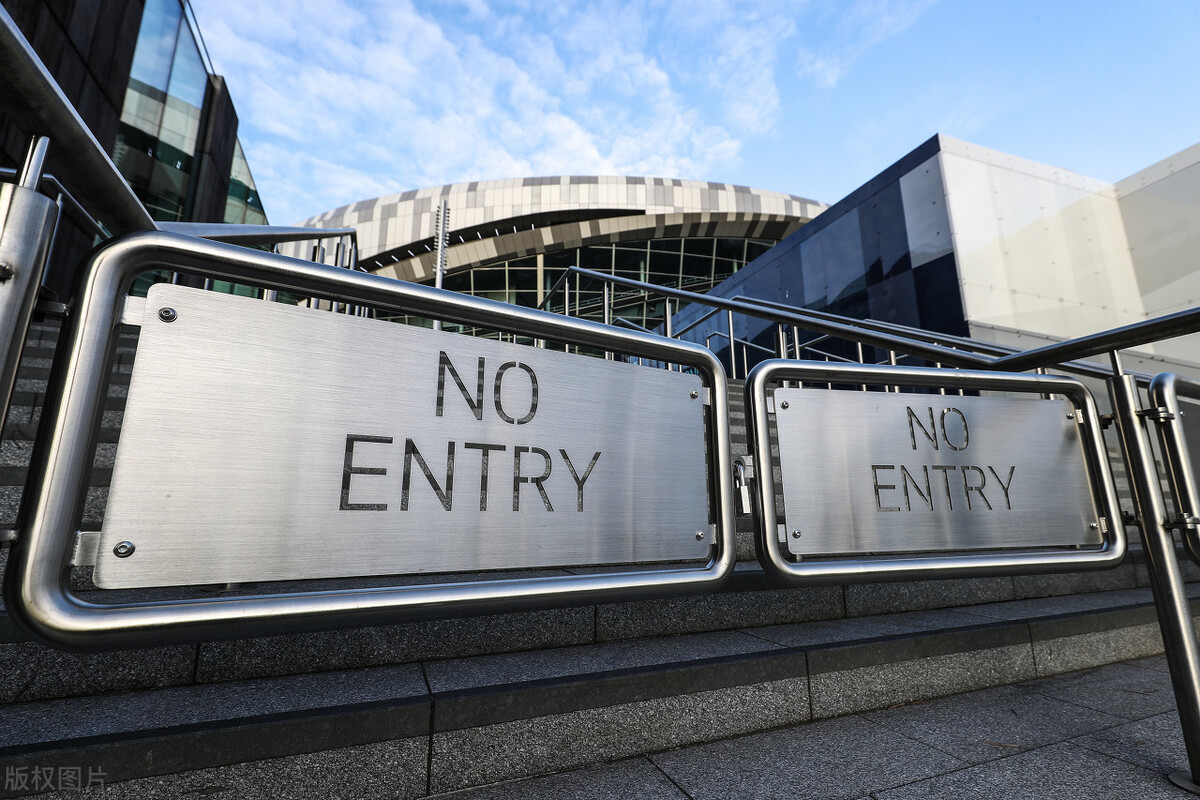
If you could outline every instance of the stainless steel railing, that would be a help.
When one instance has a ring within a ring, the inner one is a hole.
[[[737,347],[745,367],[750,344],[735,337],[733,315],[746,315],[775,324],[779,356],[813,354],[844,359],[826,343],[847,341],[861,363],[869,346],[884,351],[889,366],[903,357],[927,360],[918,384],[935,387],[941,380],[940,364],[1002,373],[1034,391],[1057,383],[1012,373],[1049,367],[1079,370],[1107,379],[1118,434],[1134,490],[1136,514],[1173,682],[1192,776],[1200,776],[1200,654],[1175,552],[1174,529],[1195,532],[1200,525],[1188,454],[1179,441],[1163,441],[1177,496],[1175,516],[1167,514],[1145,425],[1170,423],[1176,394],[1200,399],[1196,385],[1164,378],[1152,386],[1151,405],[1144,407],[1136,378],[1124,369],[1119,351],[1200,330],[1199,308],[1019,353],[965,339],[740,298],[722,298],[571,267],[546,296],[569,292],[569,275],[604,282],[603,325],[361,274],[352,241],[335,247],[336,268],[201,240],[253,237],[334,238],[354,234],[276,229],[249,234],[192,227],[170,233],[152,219],[5,12],[0,7],[0,105],[30,137],[29,153],[15,183],[0,184],[0,347],[6,358],[0,385],[6,408],[60,202],[76,204],[93,227],[115,239],[90,261],[66,334],[65,351],[49,393],[54,405],[31,472],[27,508],[6,584],[14,611],[61,643],[137,643],[186,629],[216,636],[239,624],[243,632],[266,633],[323,615],[339,624],[387,619],[389,614],[414,607],[496,609],[568,602],[584,593],[601,600],[624,599],[649,588],[675,594],[718,586],[733,566],[732,479],[724,375],[711,350],[677,340],[670,302],[697,303],[727,317],[731,376],[738,377]],[[105,376],[105,357],[133,275],[162,267],[211,279],[252,282],[268,291],[294,291],[332,309],[378,307],[432,316],[610,352],[622,351],[665,364],[683,364],[707,376],[715,438],[713,488],[722,544],[707,565],[695,570],[632,571],[608,575],[572,575],[562,582],[540,577],[402,588],[244,596],[193,601],[91,605],[72,595],[64,580],[66,552],[76,531],[76,513],[89,466],[86,444],[92,437]],[[664,338],[618,330],[612,311],[616,286],[664,298]],[[829,382],[887,380],[885,372],[829,365],[824,373]],[[62,192],[55,202],[37,193],[50,146]],[[1104,352],[1110,356],[1111,370],[1078,361]],[[899,567],[889,577],[900,578],[916,574]]]

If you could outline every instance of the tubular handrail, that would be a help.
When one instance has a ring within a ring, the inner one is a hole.
[[[546,295],[540,307],[544,307],[570,273],[667,297],[679,299],[705,306],[739,313],[777,323],[800,326],[812,331],[828,334],[887,349],[900,349],[936,362],[958,366],[994,369],[994,358],[919,341],[893,334],[873,332],[851,324],[843,318],[833,321],[802,311],[784,312],[767,309],[757,305],[649,283],[572,266],[566,268],[563,274]]]
[[[950,334],[934,333],[895,323],[850,318],[741,295],[730,298],[721,298],[571,266],[566,268],[538,306],[544,309],[569,276],[573,274],[667,298],[675,298],[710,308],[704,315],[673,334],[679,337],[721,311],[734,311],[782,325],[790,325],[821,334],[806,344],[814,344],[827,338],[840,338],[928,359],[940,364],[1012,371],[1022,371],[1051,366],[1076,374],[1101,379],[1111,377],[1112,370],[1096,363],[1077,360],[1084,356],[1200,331],[1200,309],[1185,311],[1027,351]],[[1180,381],[1180,395],[1200,401],[1200,382]],[[1147,385],[1154,375],[1129,371],[1139,384]]]
[[[686,333],[690,331],[722,311],[718,308],[713,308],[691,323],[674,332],[674,337],[681,337]]]
[[[859,326],[885,332],[894,332],[904,336],[926,341],[949,344],[999,358],[1034,351],[1023,351],[1014,347],[951,334],[935,333],[901,324],[868,319],[854,320]],[[1073,374],[1103,380],[1112,377],[1112,368],[1093,362],[1075,360],[1046,365]],[[746,295],[737,295],[734,299],[781,310],[792,310],[796,307],[774,301],[770,301]],[[1178,386],[1180,395],[1192,399],[1200,400],[1200,384],[1193,381],[1180,379]],[[1126,374],[1133,376],[1141,386],[1147,386],[1154,377],[1155,373],[1127,370]],[[838,317],[827,312],[812,311],[816,315]],[[814,338],[808,344],[820,341]]]
[[[60,167],[59,172],[70,176],[69,186],[85,207],[105,211],[99,221],[115,235],[137,231],[156,229],[156,224],[35,53],[7,11],[0,7],[0,76],[0,100],[6,112],[28,133],[50,136],[53,141],[51,159]]]
[[[1200,307],[1186,310],[1131,324],[1001,358],[996,360],[996,368],[1017,371],[1055,364],[1099,353],[1118,350],[1193,333],[1200,330]]]
[[[775,351],[752,342],[738,337],[733,337],[733,343],[746,347],[750,347],[775,356]],[[726,333],[722,331],[715,331],[706,338],[706,347],[708,347],[712,338],[723,338],[729,340],[730,336]]]
[[[326,228],[196,222],[159,222],[160,229],[215,241],[246,246],[267,245],[290,242],[346,237],[350,238],[357,249],[357,232],[355,228]]]
[[[622,317],[615,317],[612,322],[612,324],[622,326],[649,334],[658,335],[656,332]]]
[[[91,234],[107,238],[108,234],[106,230],[79,201],[53,174],[43,174],[40,179],[40,184],[48,184],[50,188],[61,196],[63,200],[90,230]],[[18,170],[11,168],[0,168],[0,177],[17,179]]]

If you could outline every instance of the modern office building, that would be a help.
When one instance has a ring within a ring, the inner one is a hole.
[[[267,221],[250,171],[237,139],[238,119],[223,78],[215,74],[189,6],[182,0],[1,0],[7,10],[89,128],[156,220],[263,223]],[[49,268],[51,284],[63,264],[73,264],[93,245],[93,232],[69,210],[56,238],[55,261]],[[0,114],[0,166],[19,166],[28,142],[23,133]],[[48,161],[49,173],[55,170],[55,153],[52,141]]]

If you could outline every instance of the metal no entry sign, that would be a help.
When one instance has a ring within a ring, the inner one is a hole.
[[[734,530],[726,383],[720,364],[709,350],[693,344],[170,233],[154,232],[126,236],[95,252],[64,334],[57,384],[44,413],[48,433],[34,467],[18,542],[9,561],[9,606],[39,637],[72,647],[119,646],[323,628],[584,602],[610,602],[714,590],[734,568]],[[136,275],[159,269],[276,288],[685,366],[684,373],[164,285],[140,303],[125,296]],[[109,374],[106,359],[121,321],[142,328],[103,526],[98,535],[79,534],[79,513]],[[93,563],[100,588],[224,585],[218,594],[155,588],[151,594],[123,591],[110,601],[76,594],[65,566]]]
[[[1123,543],[1094,406],[1084,386],[1069,379],[995,373],[776,361],[759,365],[747,385],[759,473],[760,543],[771,566],[791,580],[862,580],[944,574],[1020,572],[1110,565]],[[1007,396],[965,396],[907,392],[851,391],[783,387],[783,380],[993,390]],[[777,510],[776,488],[782,495],[782,519]],[[777,468],[780,485],[769,479]]]
[[[605,564],[707,560],[715,536],[709,519],[704,410],[706,392],[697,376],[469,337],[160,284],[153,287],[147,300],[95,570],[97,586],[115,588]]]

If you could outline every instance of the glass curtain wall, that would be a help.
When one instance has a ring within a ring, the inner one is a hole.
[[[231,176],[224,217],[224,223],[267,225],[267,218],[261,204],[256,187],[240,142],[236,140],[231,168]]]
[[[604,318],[604,282],[578,275],[568,276],[566,292],[558,283],[569,266],[576,266],[610,275],[704,293],[777,244],[774,240],[696,237],[655,239],[567,249],[451,271],[443,278],[444,289],[533,308],[545,301],[545,307],[553,312],[600,321]],[[651,331],[664,322],[664,298],[638,290],[614,285],[611,298],[612,315]],[[468,333],[497,338],[497,333],[468,329]],[[414,324],[429,324],[427,320],[407,316],[402,320]],[[444,330],[465,330],[460,326],[446,324]]]
[[[188,198],[195,167],[202,112],[208,83],[208,73],[191,29],[183,17],[183,8],[179,0],[147,0],[123,107],[114,155],[115,163],[156,220],[181,221],[188,218]]]

